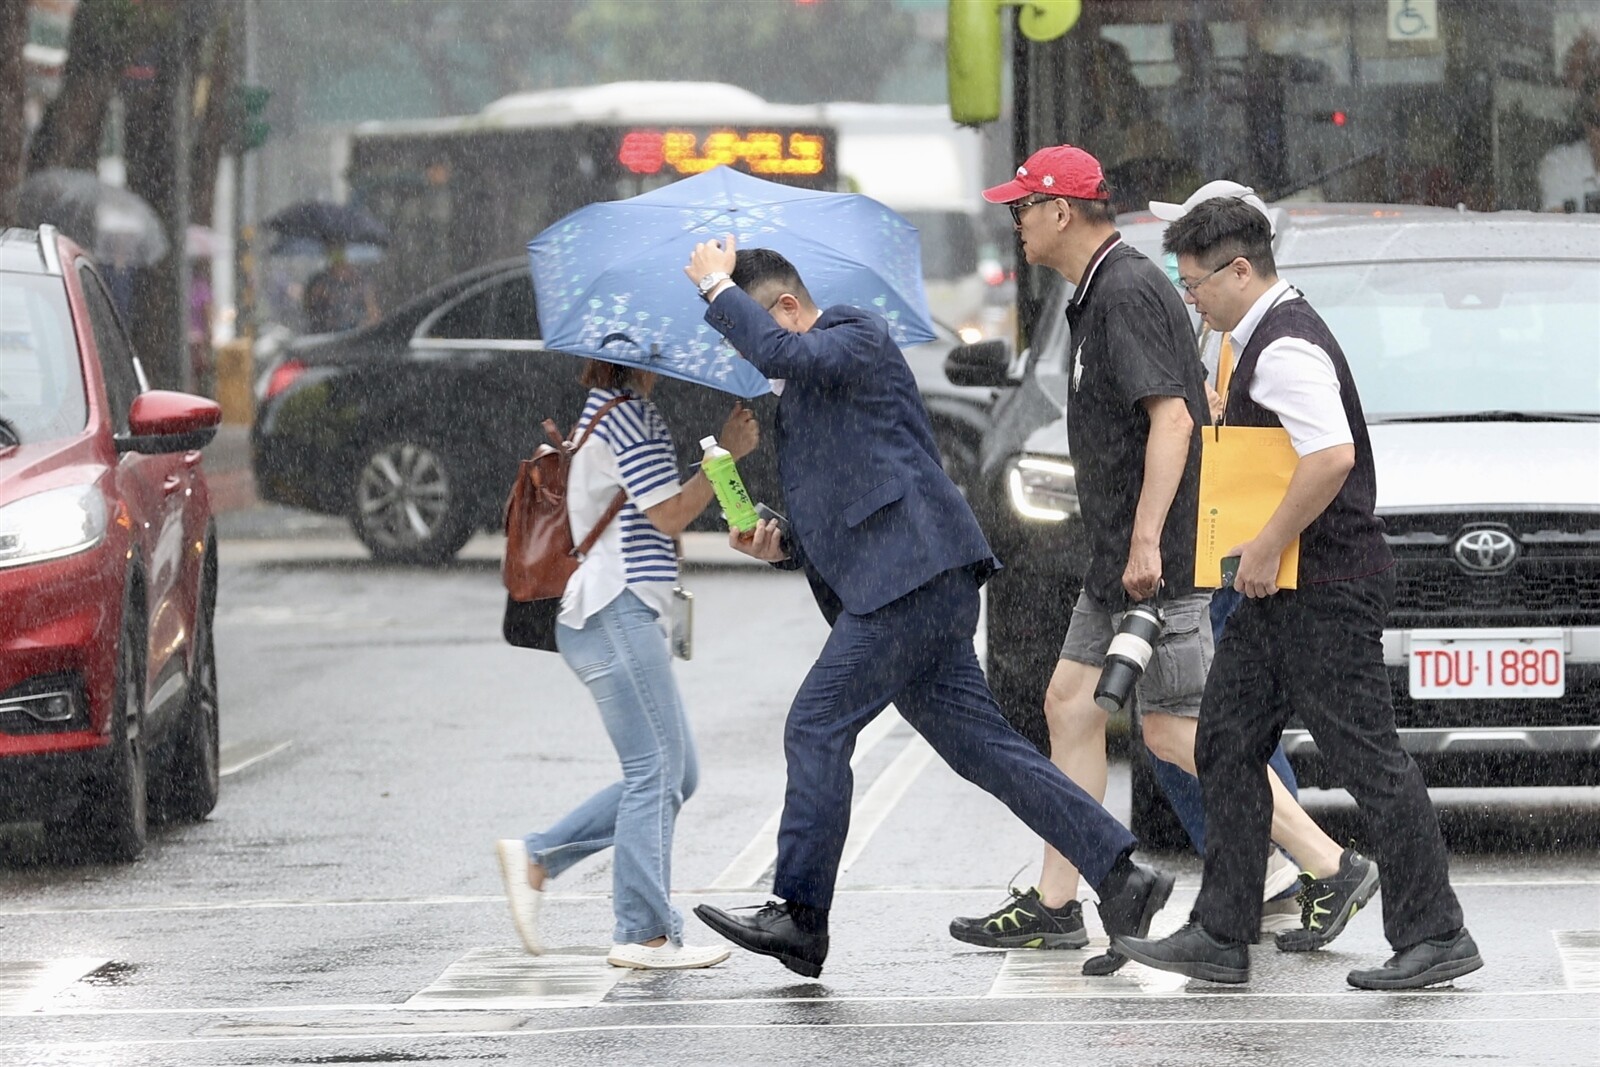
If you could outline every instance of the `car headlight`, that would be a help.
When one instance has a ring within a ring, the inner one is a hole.
[[[1079,504],[1075,484],[1075,468],[1070,462],[1033,456],[1021,456],[1010,461],[1006,475],[1009,498],[1014,510],[1025,519],[1044,522],[1059,522],[1079,513]]]
[[[94,485],[81,485],[45,491],[26,497],[0,508],[0,567],[30,564],[74,554],[96,546],[105,536],[107,524],[107,507],[102,493]]]

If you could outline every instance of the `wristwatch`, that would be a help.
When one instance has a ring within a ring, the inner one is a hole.
[[[708,301],[713,290],[721,283],[730,279],[730,275],[723,271],[714,271],[703,276],[700,280],[697,287],[701,298]]]

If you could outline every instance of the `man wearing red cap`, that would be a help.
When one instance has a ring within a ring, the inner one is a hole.
[[[1166,622],[1138,687],[1146,743],[1155,755],[1176,763],[1193,731],[1212,651],[1208,594],[1195,591],[1193,558],[1198,501],[1199,447],[1195,427],[1208,419],[1204,372],[1186,310],[1162,268],[1122,242],[1114,226],[1115,211],[1100,162],[1079,147],[1063,145],[1040,149],[1018,168],[1013,180],[984,192],[985,199],[1009,207],[1028,263],[1053,267],[1077,288],[1067,310],[1072,342],[1067,422],[1082,520],[1092,557],[1044,703],[1053,762],[1095,799],[1103,800],[1107,776],[1105,737],[1107,716],[1093,698],[1108,648],[1126,610],[1141,601],[1158,602]],[[1048,848],[1038,889],[1018,895],[990,916],[955,919],[950,932],[959,940],[988,947],[1079,948],[1088,942],[1077,897],[1079,873],[1061,853]],[[1110,974],[1125,961],[1112,953],[1087,962],[1087,974]]]

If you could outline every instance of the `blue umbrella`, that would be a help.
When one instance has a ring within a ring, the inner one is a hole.
[[[704,305],[682,270],[695,243],[733,233],[740,248],[767,247],[780,252],[794,264],[819,305],[851,304],[880,314],[901,346],[935,339],[922,282],[919,238],[916,229],[890,209],[865,196],[814,191],[769,182],[721,166],[628,200],[590,204],[549,227],[528,245],[543,340],[549,348],[639,367],[748,398],[768,392],[768,382],[753,366],[737,356],[703,320]]]

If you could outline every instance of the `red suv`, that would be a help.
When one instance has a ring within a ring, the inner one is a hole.
[[[216,403],[187,394],[150,390],[109,294],[88,257],[48,225],[37,230],[0,229],[0,822],[43,820],[53,845],[104,859],[133,859],[144,847],[149,804],[165,818],[196,820],[210,813],[218,796],[218,700],[212,636],[217,570],[215,536],[199,449],[213,437],[221,415]]]

